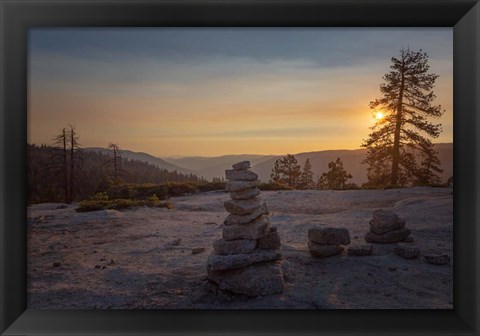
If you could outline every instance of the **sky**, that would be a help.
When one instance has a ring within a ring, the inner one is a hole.
[[[453,32],[450,28],[105,28],[42,28],[29,31],[28,108],[28,142],[52,144],[52,138],[68,124],[75,124],[82,147],[107,147],[109,143],[117,143],[121,148],[149,153],[158,157],[215,156],[230,154],[273,154],[278,155],[332,149],[358,149],[375,122],[368,103],[380,96],[379,87],[391,64],[391,57],[397,57],[401,48],[421,49],[429,55],[430,71],[439,75],[435,86],[436,102],[446,111],[442,117],[431,121],[443,125],[443,133],[433,142],[453,142]]]

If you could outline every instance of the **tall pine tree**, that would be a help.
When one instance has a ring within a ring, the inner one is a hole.
[[[432,105],[436,97],[432,90],[438,75],[429,73],[428,56],[421,49],[417,52],[401,49],[399,58],[392,57],[391,71],[383,77],[384,81],[380,86],[381,97],[369,103],[372,110],[380,110],[385,114],[371,129],[368,139],[364,140],[362,147],[367,147],[367,156],[364,162],[369,165],[368,172],[369,184],[376,186],[400,186],[415,182],[422,170],[418,168],[414,152],[420,152],[431,158],[436,158],[437,154],[433,149],[433,143],[426,137],[437,138],[441,132],[441,125],[432,123],[427,119],[431,117],[438,118],[444,113],[440,105]],[[430,160],[430,180],[436,176],[434,172],[438,172],[439,164],[438,160]]]
[[[298,188],[301,189],[313,189],[315,188],[315,184],[313,180],[313,175],[312,166],[310,162],[309,158],[307,158],[304,165],[303,170],[301,174]]]

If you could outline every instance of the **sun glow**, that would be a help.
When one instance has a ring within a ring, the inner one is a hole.
[[[376,120],[380,120],[384,118],[384,114],[381,112],[376,112],[375,114],[375,118]]]

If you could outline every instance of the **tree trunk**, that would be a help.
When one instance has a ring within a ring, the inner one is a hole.
[[[116,147],[113,148],[114,160],[114,164],[115,178],[116,182],[118,181],[118,177],[117,164],[117,158]]]
[[[73,186],[74,182],[74,161],[75,137],[75,133],[73,128],[71,128],[71,132],[70,137],[71,135],[70,147],[71,145],[70,152],[70,159],[71,157],[70,164],[70,189],[69,202],[70,204],[73,200],[73,196],[74,188]]]
[[[68,203],[69,197],[68,179],[68,175],[67,152],[67,143],[66,132],[64,128],[63,131],[63,135],[62,133],[63,139],[63,169],[64,179],[65,197],[64,199],[65,203]]]
[[[404,64],[404,55],[402,51],[402,57],[401,80],[399,92],[399,98],[397,107],[396,122],[395,128],[394,139],[392,165],[391,184],[393,187],[397,186],[398,182],[399,161],[400,157],[400,135],[402,118],[403,102],[403,97],[405,81],[404,75],[405,71]]]

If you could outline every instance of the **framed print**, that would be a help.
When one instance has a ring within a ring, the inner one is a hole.
[[[479,36],[480,8],[477,1],[339,1],[255,1],[149,1],[145,2],[5,1],[2,5],[1,206],[1,334],[35,334],[453,334],[478,335],[479,181]]]

